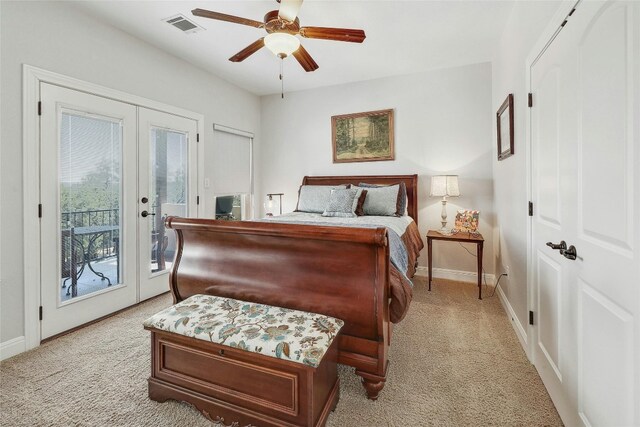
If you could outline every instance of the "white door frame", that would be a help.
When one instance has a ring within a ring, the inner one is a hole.
[[[546,50],[561,30],[564,21],[581,0],[565,0],[560,6],[538,39],[526,60],[525,75],[525,93],[531,93],[531,69],[540,57]],[[532,221],[534,216],[529,216],[527,223],[527,311],[535,313],[536,302],[534,288]],[[526,188],[528,200],[534,203],[534,213],[535,215],[536,204],[533,195],[532,187],[533,183],[532,170],[533,157],[531,135],[532,122],[531,109],[527,109],[526,118],[525,141],[526,171]],[[537,337],[536,319],[534,315],[534,325],[528,324],[527,329],[527,337],[524,349],[530,362],[535,364],[534,348]]]
[[[25,351],[38,347],[41,341],[39,311],[41,301],[40,288],[41,284],[40,221],[38,214],[40,199],[40,123],[38,111],[40,96],[40,83],[44,82],[138,106],[165,112],[198,121],[198,157],[202,158],[204,127],[204,115],[180,108],[88,82],[24,64],[23,69],[23,187],[23,233],[24,251],[23,255],[24,291],[24,323]],[[202,192],[200,175],[203,171],[198,167],[198,195]],[[201,210],[199,205],[197,215],[201,216]]]

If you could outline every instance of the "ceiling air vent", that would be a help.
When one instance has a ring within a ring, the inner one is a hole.
[[[183,32],[188,34],[197,32],[204,29],[185,17],[183,14],[179,14],[174,16],[164,19],[164,21],[173,26],[177,28]]]

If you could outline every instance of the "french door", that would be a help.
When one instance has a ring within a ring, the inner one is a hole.
[[[42,116],[41,121],[41,201],[43,208],[41,223],[41,301],[43,309],[43,320],[41,324],[41,339],[49,337],[136,303],[137,299],[136,187],[137,153],[137,112],[135,106],[48,84],[41,83]]]
[[[42,307],[41,338],[47,338],[106,315],[168,290],[168,273],[175,250],[175,238],[164,230],[163,219],[168,215],[188,216],[195,213],[196,163],[196,121],[41,82],[40,91],[42,105],[40,155],[41,172],[40,181],[42,210],[41,227],[41,303]]]
[[[532,223],[534,300],[537,321],[533,331],[535,365],[566,425],[634,426],[640,423],[640,261],[640,3],[611,1],[603,2],[581,1],[557,37],[530,70],[534,104],[531,110],[532,174],[532,192],[536,208]]]
[[[140,285],[140,299],[144,300],[169,290],[169,274],[176,248],[176,241],[173,230],[165,230],[164,219],[168,216],[196,216],[197,210],[196,202],[197,158],[196,141],[197,121],[157,111],[141,108],[139,112],[139,127],[140,131],[139,146],[139,171],[138,184],[139,188],[138,209],[140,256],[139,281]]]

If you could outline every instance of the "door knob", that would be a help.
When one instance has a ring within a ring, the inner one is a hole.
[[[559,244],[555,244],[551,242],[547,242],[546,245],[555,250],[560,250],[561,254],[562,252],[563,251],[567,249],[567,247],[566,243],[563,239]]]
[[[577,257],[577,253],[576,249],[574,245],[570,245],[568,249],[561,250],[560,253],[566,258],[571,260],[575,260]]]
[[[157,214],[153,213],[149,213],[149,212],[145,210],[141,212],[141,216],[144,217],[150,216],[154,216]]]

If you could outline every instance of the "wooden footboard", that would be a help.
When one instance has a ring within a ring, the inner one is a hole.
[[[389,295],[389,251],[386,228],[373,229],[251,222],[236,222],[168,217],[165,225],[175,230],[178,244],[176,256],[170,278],[170,284],[175,303],[195,294],[209,294],[329,315],[346,321],[339,342],[339,363],[353,366],[361,377],[369,398],[375,399],[384,385],[387,367],[387,352],[390,330],[388,301]]]

